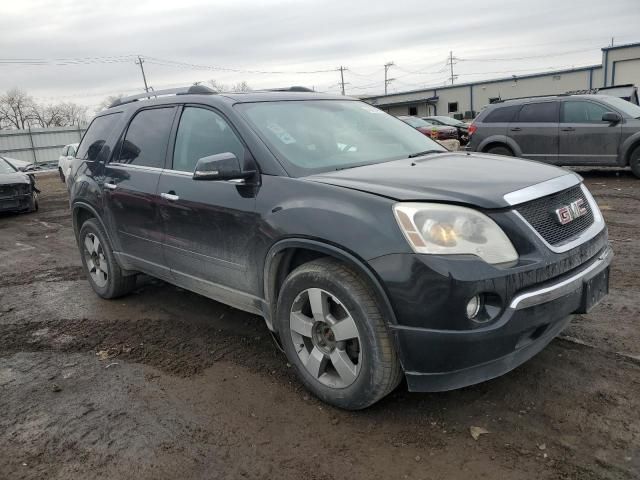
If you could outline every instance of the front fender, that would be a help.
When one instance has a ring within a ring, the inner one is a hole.
[[[630,159],[631,154],[636,147],[640,146],[640,131],[631,135],[625,139],[620,148],[620,154],[619,152],[618,162],[620,166],[625,166],[629,165]]]

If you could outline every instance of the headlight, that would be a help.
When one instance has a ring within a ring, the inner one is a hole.
[[[394,214],[400,227],[412,248],[417,253],[434,254],[469,254],[478,256],[488,263],[495,264],[515,261],[518,257],[517,253],[509,239],[498,225],[491,219],[485,215],[472,209],[453,205],[422,203],[398,203],[393,206]]]

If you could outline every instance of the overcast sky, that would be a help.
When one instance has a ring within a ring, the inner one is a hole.
[[[157,90],[212,79],[227,85],[246,80],[254,89],[298,84],[338,93],[339,72],[301,73],[333,70],[342,65],[349,69],[345,74],[347,94],[379,93],[384,89],[384,62],[393,61],[391,92],[445,84],[450,73],[445,63],[451,49],[456,59],[457,83],[601,63],[601,49],[615,37],[615,44],[640,42],[640,0],[538,0],[534,1],[462,0],[455,1],[419,0],[382,1],[378,0],[240,0],[224,1],[58,0],[54,1],[0,0],[0,92],[18,86],[44,102],[77,101],[93,108],[109,95],[142,92],[143,85],[139,67],[134,62],[134,55],[143,55],[148,83]],[[29,65],[15,63],[16,59],[36,63]]]

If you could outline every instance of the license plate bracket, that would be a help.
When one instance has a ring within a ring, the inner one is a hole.
[[[576,313],[587,313],[593,309],[609,292],[609,273],[610,269],[606,268],[594,276],[584,281],[583,285],[581,307]]]

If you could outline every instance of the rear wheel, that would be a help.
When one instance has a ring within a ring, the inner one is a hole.
[[[640,146],[637,146],[632,152],[630,158],[630,166],[633,174],[638,178],[640,178]]]
[[[320,399],[338,407],[353,410],[365,408],[390,393],[400,382],[402,373],[392,339],[387,329],[373,291],[360,277],[357,273],[345,265],[331,258],[322,258],[300,266],[287,277],[282,287],[278,301],[277,316],[280,338],[286,354],[303,384]]]
[[[89,219],[83,223],[79,235],[79,240],[82,262],[90,284],[95,292],[101,297],[108,299],[120,297],[128,293],[135,287],[136,279],[134,275],[126,275],[117,263],[107,237],[97,219]]]
[[[487,149],[486,153],[494,154],[497,155],[510,156],[514,156],[513,152],[508,147],[504,146],[494,146],[488,149]]]

